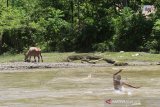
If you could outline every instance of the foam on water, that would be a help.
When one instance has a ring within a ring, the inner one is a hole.
[[[92,78],[92,74],[88,74],[88,76],[84,78],[80,79],[83,80],[87,80]]]
[[[133,95],[133,91],[130,89],[128,89],[124,87],[122,87],[122,90],[114,90],[114,93],[119,94],[126,94],[130,96]]]
[[[88,78],[92,78],[92,75],[90,74],[88,74]]]

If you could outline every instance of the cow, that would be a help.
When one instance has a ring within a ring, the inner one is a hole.
[[[36,63],[36,57],[38,57],[38,62],[40,62],[40,58],[41,56],[41,60],[43,63],[43,59],[41,53],[41,49],[36,47],[30,47],[28,51],[25,53],[25,57],[24,61],[26,62],[30,62],[31,60],[31,56],[34,56],[34,60]]]

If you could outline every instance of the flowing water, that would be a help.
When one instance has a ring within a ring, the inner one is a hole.
[[[124,87],[123,91],[114,91],[113,86],[112,75],[120,69],[120,67],[94,67],[78,68],[56,69],[34,70],[30,70],[22,72],[23,71],[7,72],[0,72],[0,107],[159,107],[160,103],[160,70],[160,66],[153,66],[149,67],[145,66],[134,67],[128,67],[122,68],[125,70],[121,74],[122,80],[135,86],[142,86],[138,89],[135,89]]]

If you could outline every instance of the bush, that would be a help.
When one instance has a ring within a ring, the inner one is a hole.
[[[159,19],[155,21],[154,26],[152,30],[152,34],[150,38],[146,43],[145,45],[148,50],[152,53],[159,53],[160,49],[160,19]]]
[[[120,16],[114,17],[112,20],[113,25],[115,30],[115,33],[112,39],[113,39],[113,42],[116,49],[116,51],[124,50],[125,51],[138,51],[140,46],[142,46],[150,36],[152,27],[153,27],[152,21],[150,20],[145,19],[145,18],[142,14],[138,13],[134,13],[130,8],[125,8],[120,12]]]
[[[98,43],[93,45],[92,47],[94,51],[102,51],[100,52],[109,51],[115,51],[115,48],[113,42],[109,41],[109,42],[104,41],[103,43]]]

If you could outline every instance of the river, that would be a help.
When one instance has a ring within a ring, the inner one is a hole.
[[[0,72],[0,107],[159,107],[160,103],[160,70],[160,66],[129,66],[127,67],[95,67],[73,68],[69,68],[47,69],[37,69],[21,71],[21,72],[17,71],[13,72]],[[122,78],[122,81],[129,83],[135,86],[139,86],[142,88],[136,89],[124,87],[124,91],[120,92],[114,91],[113,86],[112,75],[120,69],[124,69],[121,74]]]

